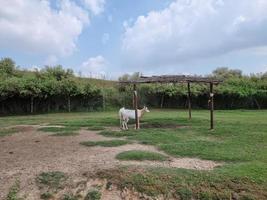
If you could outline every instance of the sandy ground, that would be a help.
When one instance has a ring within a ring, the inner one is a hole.
[[[113,168],[119,165],[130,165],[172,167],[203,170],[210,170],[221,164],[210,161],[188,158],[170,158],[170,160],[163,162],[141,161],[143,162],[131,161],[119,161],[114,158],[120,152],[131,150],[143,150],[159,152],[155,147],[136,143],[117,147],[86,147],[78,144],[83,141],[88,141],[109,140],[115,138],[109,138],[98,135],[96,131],[81,130],[79,135],[75,136],[60,137],[52,136],[47,133],[37,132],[38,126],[22,126],[18,133],[0,138],[0,199],[4,199],[9,189],[17,179],[21,181],[21,188],[27,195],[27,199],[39,199],[38,187],[35,184],[35,176],[42,172],[53,171],[61,171],[69,174],[73,177],[78,177],[85,173],[93,173],[100,170]],[[103,193],[102,199],[120,199],[117,191]]]

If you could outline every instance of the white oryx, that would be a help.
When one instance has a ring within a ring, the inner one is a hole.
[[[124,107],[119,110],[120,123],[120,127],[125,130],[126,129],[128,129],[128,124],[127,124],[130,118],[131,119],[135,119],[135,110],[133,110],[125,109]],[[146,106],[145,106],[141,109],[138,109],[137,111],[139,120],[144,114],[144,113],[149,112],[150,112]]]

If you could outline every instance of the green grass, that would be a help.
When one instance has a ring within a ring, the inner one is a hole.
[[[192,177],[197,181],[201,180],[211,188],[213,183],[227,195],[231,191],[236,190],[235,192],[242,196],[238,190],[238,184],[234,184],[233,188],[228,184],[236,181],[241,182],[245,192],[247,186],[250,190],[248,194],[244,194],[242,198],[249,198],[254,195],[254,199],[258,199],[267,198],[267,162],[267,111],[215,111],[215,130],[209,131],[209,112],[205,111],[197,111],[193,112],[193,119],[189,121],[186,114],[178,111],[168,110],[161,111],[153,113],[153,116],[147,114],[144,120],[147,124],[157,124],[157,128],[150,127],[139,130],[132,130],[120,132],[108,131],[104,131],[99,134],[114,137],[125,137],[131,140],[136,140],[143,144],[153,145],[165,152],[175,157],[197,157],[199,158],[225,162],[223,166],[214,170],[215,171],[205,173],[205,179],[202,178],[203,174],[196,171],[185,170],[185,177],[181,179],[179,184],[184,182],[190,186],[190,191],[195,194],[199,195],[198,198],[207,198],[216,194],[216,191],[205,191],[202,185],[200,189],[194,185],[193,187],[189,184]],[[147,192],[162,185],[167,188],[166,183],[162,182],[153,182],[151,188],[141,183],[135,183],[136,179],[134,175],[129,178],[129,183]],[[180,125],[180,128],[169,128],[170,125],[164,129],[164,124],[175,124]],[[148,173],[147,177],[153,180],[154,174]],[[181,174],[179,170],[173,174]],[[185,191],[188,187],[182,188]],[[163,173],[168,173],[168,169]],[[160,176],[165,175],[160,172]],[[172,189],[168,188],[166,190],[170,191]],[[220,177],[216,179],[213,177]]]
[[[94,189],[93,189],[89,191],[84,199],[85,200],[100,200],[101,198],[101,194],[98,190]]]
[[[182,200],[191,200],[193,196],[192,190],[190,188],[184,187],[182,187],[178,189],[175,191],[175,196],[179,196]]]
[[[234,199],[233,196],[238,196],[238,199],[266,199],[267,195],[266,192],[266,188],[264,185],[260,185],[246,177],[238,178],[225,176],[215,171],[201,171],[181,169],[152,168],[142,169],[135,167],[125,167],[108,171],[98,172],[97,176],[103,178],[110,180],[112,184],[116,184],[121,189],[134,187],[139,192],[154,197],[159,195],[163,195],[165,199],[213,199],[217,200],[226,199]]]
[[[115,131],[103,130],[105,131],[101,131],[99,134],[104,136],[107,137],[122,137],[129,136],[133,136],[137,133],[133,131]]]
[[[62,200],[79,200],[79,198],[75,196],[67,194],[64,194],[62,198]]]
[[[164,161],[168,159],[168,157],[164,155],[158,153],[146,151],[130,150],[132,151],[127,151],[120,153],[116,156],[117,159],[122,160],[135,160],[142,161],[146,160],[155,161]]]
[[[20,198],[18,198],[18,193],[20,189],[20,184],[18,180],[15,181],[17,182],[13,183],[15,184],[10,187],[12,188],[10,188],[6,198],[6,200],[23,200]]]
[[[18,130],[17,128],[1,128],[0,131],[0,137],[10,135],[19,131]]]
[[[79,144],[86,146],[92,147],[93,146],[111,147],[115,147],[125,145],[130,143],[129,141],[123,140],[109,140],[107,141],[88,141],[82,142]]]
[[[49,192],[45,192],[41,194],[40,197],[41,199],[48,200],[53,198],[53,194]]]
[[[65,128],[63,127],[41,127],[43,128],[39,128],[38,131],[47,132],[60,132],[65,130]]]
[[[101,127],[110,126],[118,126],[118,116],[117,112],[77,112],[73,113],[57,113],[45,114],[18,116],[11,116],[1,117],[0,123],[0,127],[4,128],[5,127],[16,125],[33,125],[48,124],[52,126],[53,125],[59,125],[73,127],[88,127],[103,126]]]
[[[39,128],[38,131],[54,133],[53,136],[71,136],[78,135],[78,133],[79,127],[42,127],[44,128]]]
[[[142,172],[131,172],[127,171],[121,175],[121,178],[127,180],[127,184],[123,181],[127,187],[132,185],[137,187],[139,191],[151,192],[156,191],[160,193],[168,193],[165,191],[171,191],[177,195],[190,196],[191,191],[193,196],[198,195],[198,198],[207,198],[217,192],[227,194],[234,192],[241,196],[247,192],[247,198],[254,195],[254,199],[267,199],[267,136],[267,111],[243,110],[221,111],[215,111],[215,130],[209,131],[209,111],[197,110],[192,112],[192,120],[188,120],[188,113],[182,110],[155,110],[151,109],[151,112],[145,115],[141,122],[141,130],[117,131],[112,131],[104,130],[99,134],[112,137],[126,137],[127,140],[133,140],[143,144],[153,145],[168,154],[175,157],[195,157],[225,162],[223,166],[212,171],[204,172],[200,172],[195,170],[167,169],[160,169],[156,172],[152,170],[146,170]],[[94,112],[90,113],[68,113],[52,114],[2,117],[0,121],[0,126],[3,128],[13,125],[28,124],[41,124],[45,123],[70,127],[81,128],[118,126],[118,121],[117,112]],[[116,177],[116,173],[110,174]]]
[[[67,178],[66,174],[62,172],[56,171],[52,171],[54,172],[44,172],[40,174],[36,177],[36,181],[40,188],[41,187],[48,187],[50,189],[54,190],[61,189],[63,186]]]
[[[77,132],[67,131],[62,131],[64,132],[59,132],[52,135],[55,136],[74,136],[79,134]]]
[[[95,131],[101,131],[105,129],[105,127],[101,126],[92,126],[90,127],[86,130]]]

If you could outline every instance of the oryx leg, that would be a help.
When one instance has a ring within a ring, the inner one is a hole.
[[[128,131],[128,124],[129,118],[126,118],[125,121],[126,128]]]

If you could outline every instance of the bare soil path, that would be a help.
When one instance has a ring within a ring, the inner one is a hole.
[[[119,165],[130,165],[170,167],[174,167],[191,169],[210,170],[221,164],[210,161],[188,158],[171,158],[167,161],[161,162],[144,161],[140,162],[134,161],[120,161],[115,159],[116,155],[121,152],[131,150],[144,150],[156,152],[160,152],[154,147],[135,143],[117,147],[86,147],[78,144],[83,141],[89,141],[110,140],[115,138],[109,138],[99,135],[94,131],[81,130],[79,135],[75,136],[64,136],[62,137],[52,136],[47,133],[37,131],[38,126],[21,126],[18,133],[0,138],[0,199],[4,199],[9,189],[16,179],[20,180],[22,189],[25,193],[29,192],[27,199],[39,199],[38,189],[36,187],[35,182],[35,178],[40,172],[57,171],[61,171],[69,174],[74,177],[77,177],[86,172],[93,173],[100,170],[113,168]]]

